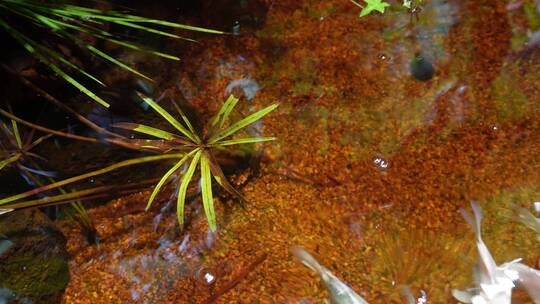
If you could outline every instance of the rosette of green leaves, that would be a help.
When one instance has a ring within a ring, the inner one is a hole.
[[[180,133],[176,134],[149,126],[140,124],[124,123],[116,124],[115,127],[131,130],[169,142],[168,146],[181,150],[189,149],[187,153],[172,167],[162,177],[155,187],[149,198],[146,209],[150,208],[156,196],[169,178],[174,174],[181,174],[179,181],[177,199],[177,215],[180,226],[184,225],[184,209],[188,187],[198,167],[200,171],[200,186],[203,205],[209,226],[212,231],[216,230],[216,219],[213,202],[212,179],[227,191],[241,200],[246,201],[243,197],[227,180],[212,153],[216,149],[225,149],[230,146],[244,144],[272,141],[275,137],[264,137],[230,138],[237,132],[260,119],[277,108],[277,104],[271,105],[231,124],[227,124],[228,119],[239,100],[231,95],[210,121],[208,134],[204,137],[198,136],[189,120],[179,107],[176,107],[181,117],[182,123],[178,120],[149,97],[141,95],[143,100]],[[152,141],[148,141],[151,146]]]

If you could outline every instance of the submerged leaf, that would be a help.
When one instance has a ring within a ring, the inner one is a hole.
[[[177,138],[177,136],[169,132],[159,129],[141,124],[129,123],[117,123],[112,125],[113,128],[117,128],[121,129],[130,130],[134,131],[153,136],[159,138],[167,140],[172,140],[176,138]]]
[[[3,168],[16,161],[21,157],[21,154],[16,154],[8,158],[1,161],[0,162],[0,170],[4,169]]]
[[[254,113],[239,121],[233,124],[227,128],[219,132],[215,135],[211,137],[208,143],[213,144],[222,139],[233,134],[239,130],[251,124],[260,119],[277,108],[279,104],[274,104],[259,111]]]
[[[240,144],[256,143],[261,142],[272,141],[276,139],[275,137],[259,137],[255,138],[245,138],[222,141],[219,141],[219,142],[215,144],[221,146],[226,146]]]
[[[211,125],[211,126],[215,127],[222,128],[225,122],[228,118],[228,117],[240,99],[236,98],[233,94],[231,94],[220,109],[214,116],[210,121]]]
[[[209,226],[211,231],[215,231],[217,229],[215,212],[214,210],[212,189],[211,182],[211,178],[209,160],[207,153],[203,153],[201,157],[201,179],[202,197],[204,210],[206,215]]]
[[[7,204],[46,191],[57,188],[96,176],[110,172],[121,168],[143,163],[169,159],[181,158],[185,157],[185,153],[176,153],[172,154],[167,154],[155,156],[147,156],[128,160],[122,161],[101,169],[69,178],[28,191],[15,195],[1,199],[0,200],[0,205]]]
[[[177,120],[169,113],[150,98],[146,96],[141,93],[138,93],[141,98],[142,99],[159,114],[166,120],[174,127],[184,135],[196,143],[200,143],[200,139],[194,134],[188,130]]]
[[[187,192],[187,188],[192,178],[198,163],[201,156],[202,151],[200,149],[194,156],[191,162],[189,167],[186,172],[182,178],[177,199],[177,214],[179,225],[182,227],[184,223],[184,213],[185,201]]]
[[[179,169],[193,153],[199,152],[198,148],[184,156],[180,161],[179,161],[169,170],[163,175],[161,179],[155,187],[149,198],[147,205],[145,209],[146,210],[148,210],[151,206],[151,205],[157,194],[160,190],[169,177]]]

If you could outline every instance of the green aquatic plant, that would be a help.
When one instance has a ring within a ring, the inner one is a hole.
[[[215,231],[217,226],[213,203],[212,178],[228,192],[242,201],[246,200],[227,180],[221,168],[214,155],[215,150],[226,150],[228,146],[262,142],[275,140],[271,137],[229,138],[242,129],[255,122],[277,108],[278,104],[273,104],[234,123],[226,124],[238,101],[232,94],[210,121],[206,134],[200,137],[195,131],[192,125],[180,108],[175,105],[181,117],[183,124],[149,97],[140,95],[144,101],[181,134],[176,134],[147,125],[130,123],[118,123],[114,127],[135,131],[158,139],[126,139],[110,141],[111,143],[137,150],[161,153],[160,155],[148,156],[122,161],[100,169],[42,186],[32,190],[5,198],[0,199],[0,214],[5,210],[66,203],[94,197],[103,193],[118,188],[111,186],[104,186],[85,189],[58,195],[24,201],[20,201],[31,196],[123,168],[150,162],[177,159],[176,164],[164,174],[155,187],[148,200],[147,209],[151,206],[156,196],[170,177],[174,174],[182,173],[182,177],[178,183],[177,212],[179,224],[184,224],[184,209],[188,187],[198,166],[200,167],[200,181],[201,195],[206,216],[211,230]],[[0,109],[0,114],[10,117],[35,128],[61,136],[93,142],[93,139],[64,133],[52,130],[29,123],[15,117]],[[182,166],[189,163],[188,168],[182,172]]]
[[[257,137],[233,139],[228,139],[240,130],[260,119],[275,109],[278,105],[274,104],[252,114],[234,123],[227,125],[227,121],[238,101],[234,96],[230,95],[221,108],[210,121],[207,134],[201,137],[196,133],[192,125],[180,108],[176,106],[184,125],[149,97],[140,95],[142,99],[163,118],[181,134],[175,134],[146,125],[129,123],[116,124],[115,127],[131,130],[160,139],[160,147],[164,144],[171,150],[181,150],[186,151],[185,155],[168,171],[164,175],[155,187],[149,198],[146,209],[150,208],[156,196],[165,183],[173,174],[181,172],[184,165],[189,163],[179,183],[177,199],[177,215],[180,226],[184,224],[184,209],[188,187],[198,165],[200,169],[200,186],[204,210],[211,230],[216,231],[216,220],[213,203],[212,178],[229,193],[244,201],[243,197],[227,180],[214,156],[213,151],[233,145],[256,143],[274,140],[274,137]],[[147,148],[154,148],[151,142]],[[164,149],[159,147],[155,149]]]
[[[54,183],[54,172],[44,171],[34,159],[44,159],[30,150],[55,134],[49,133],[33,140],[35,128],[25,137],[21,134],[20,127],[15,119],[10,118],[10,127],[4,122],[0,120],[0,137],[2,140],[0,143],[0,172],[4,169],[11,166],[17,168],[22,176],[30,183],[41,186],[46,182]],[[74,201],[70,203],[75,213],[75,217],[80,224],[86,236],[93,235],[88,239],[95,239],[96,230],[90,217],[81,201]],[[61,187],[57,190],[64,195],[69,193]],[[16,207],[7,209],[12,211],[18,209]],[[9,113],[0,109],[2,113]]]
[[[365,6],[353,0],[350,0],[352,3],[361,8],[359,15],[359,17],[363,17],[368,15],[374,11],[377,11],[384,15],[385,9],[391,5],[381,0],[364,0]],[[411,16],[411,22],[414,15],[418,22],[420,12],[422,11],[423,0],[403,0],[402,7],[408,10],[408,11]]]
[[[374,11],[377,11],[383,14],[385,12],[385,8],[390,6],[391,5],[381,0],[364,0],[366,4],[365,6],[364,6],[357,2],[353,0],[350,0],[352,3],[361,8],[362,8],[361,12],[359,13],[359,17],[363,17],[367,15],[368,15]]]
[[[105,84],[78,65],[67,59],[60,49],[48,46],[47,41],[38,41],[16,27],[14,20],[26,20],[31,25],[50,34],[44,36],[46,40],[57,36],[65,43],[73,43],[95,56],[120,67],[144,79],[151,80],[148,76],[95,46],[95,42],[90,44],[89,40],[101,40],[130,49],[149,53],[153,55],[173,60],[180,60],[177,56],[161,52],[119,37],[106,29],[107,25],[114,25],[146,32],[170,38],[192,40],[157,28],[168,28],[219,34],[224,32],[171,22],[122,13],[114,10],[107,11],[81,6],[65,4],[58,4],[52,1],[18,0],[1,0],[0,5],[0,27],[8,33],[21,45],[36,58],[47,66],[56,74],[92,99],[105,107],[109,107],[108,103],[68,72],[68,68],[82,75],[90,81],[102,86]]]

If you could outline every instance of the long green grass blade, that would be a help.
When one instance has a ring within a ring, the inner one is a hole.
[[[80,175],[66,179],[41,187],[15,195],[6,198],[0,199],[0,205],[2,205],[22,199],[39,193],[67,185],[76,182],[90,178],[99,175],[103,174],[125,167],[143,163],[156,161],[160,160],[171,159],[176,159],[185,157],[185,153],[175,153],[173,154],[169,154],[154,156],[149,156],[122,161],[104,168]]]
[[[4,20],[0,18],[0,25],[9,33],[28,51],[66,81],[78,89],[89,97],[95,101],[108,108],[110,105],[83,85],[78,82],[66,73],[59,67],[50,61],[32,46],[32,41],[21,34],[8,25]]]
[[[187,117],[181,109],[176,102],[172,101],[173,104],[177,111],[181,116],[184,122],[188,128],[189,130],[196,140],[196,142],[200,142],[200,139],[196,133],[192,125]]]
[[[180,58],[176,56],[164,53],[150,49],[143,47],[134,43],[119,40],[102,36],[100,35],[101,36],[96,36],[98,37],[109,41],[118,45],[119,45],[135,50],[152,54],[161,57],[169,59],[178,61]]]
[[[187,191],[188,186],[192,178],[200,158],[202,152],[200,149],[194,156],[192,160],[188,169],[182,178],[177,199],[177,216],[180,227],[183,227],[184,223],[184,214],[185,202]]]
[[[98,49],[91,45],[87,44],[86,43],[85,47],[92,52],[101,57],[115,64],[124,69],[133,73],[150,81],[154,81],[151,78],[138,71],[115,58]]]
[[[115,23],[126,26],[126,27],[130,27],[138,29],[149,32],[155,34],[178,39],[182,38],[183,37],[174,34],[158,30],[148,27],[124,21],[112,21]]]
[[[277,108],[279,104],[274,104],[267,107],[257,112],[250,115],[226,128],[210,138],[209,144],[213,144],[222,139],[233,134],[239,130],[247,126],[260,119]]]
[[[187,30],[209,33],[216,34],[224,34],[224,32],[205,28],[192,26],[161,20],[152,19],[140,16],[125,14],[119,12],[113,11],[104,12],[96,9],[70,5],[66,5],[61,7],[55,8],[51,7],[50,11],[61,15],[70,16],[75,16],[86,19],[94,19],[103,20],[111,22],[125,21],[126,22],[148,23],[175,28],[179,28]]]
[[[117,128],[134,131],[153,136],[159,138],[167,140],[172,140],[176,138],[178,138],[178,136],[166,131],[149,126],[141,124],[129,123],[117,123],[112,125],[112,127]]]
[[[150,196],[146,207],[145,210],[149,210],[156,196],[157,195],[164,184],[172,174],[176,172],[186,161],[192,154],[200,150],[198,148],[184,156],[181,160],[176,163],[173,167],[164,174],[154,189]]]
[[[99,193],[105,192],[114,188],[113,186],[103,186],[94,188],[77,191],[59,194],[60,195],[48,196],[33,200],[26,201],[22,202],[18,202],[10,204],[7,207],[14,209],[19,209],[52,204],[58,202],[67,201]]]
[[[224,32],[216,30],[199,27],[186,25],[162,20],[151,19],[137,16],[124,15],[129,17],[129,21],[134,22],[144,23],[148,23],[177,28],[193,31],[195,31],[214,34],[224,34]]]
[[[200,139],[194,134],[188,130],[177,120],[164,109],[155,102],[150,98],[140,93],[138,93],[141,99],[142,99],[159,114],[166,120],[174,127],[184,135],[190,139],[194,142],[198,144],[200,143]]]
[[[223,141],[219,141],[215,144],[221,146],[225,146],[241,144],[257,143],[260,142],[272,141],[276,139],[275,137],[259,137],[255,138],[246,138],[236,139]]]
[[[43,46],[36,43],[36,47],[40,49],[39,50],[44,52],[56,60],[75,70],[80,73],[92,80],[96,82],[102,86],[106,85],[101,81],[92,75],[85,71],[83,69],[72,63],[59,54],[48,48]]]
[[[214,209],[213,200],[212,188],[211,183],[212,183],[208,156],[204,153],[201,157],[201,179],[202,197],[204,210],[205,212],[210,229],[213,233],[217,227],[216,222],[216,218]]]

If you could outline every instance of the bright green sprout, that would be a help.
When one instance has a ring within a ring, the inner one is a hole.
[[[116,124],[115,127],[131,130],[158,138],[170,143],[172,149],[189,150],[170,170],[165,173],[154,189],[149,198],[146,209],[150,208],[156,196],[169,178],[176,173],[183,174],[178,187],[177,206],[177,214],[179,223],[182,227],[184,223],[184,209],[188,186],[199,166],[200,170],[200,186],[203,205],[209,226],[212,231],[216,231],[216,220],[213,202],[212,185],[212,177],[228,192],[245,202],[243,197],[227,180],[213,155],[212,150],[221,149],[231,145],[256,143],[274,140],[274,137],[257,137],[234,139],[227,139],[240,130],[260,119],[277,108],[278,104],[273,104],[238,121],[227,126],[226,121],[239,100],[231,94],[221,108],[210,121],[208,134],[202,138],[197,135],[188,119],[181,110],[177,108],[184,124],[180,122],[150,98],[141,95],[142,99],[176,129],[180,134],[176,134],[140,124],[124,123]],[[181,170],[188,164],[187,170]]]
[[[364,6],[353,0],[349,0],[357,6],[363,9],[361,11],[359,14],[359,17],[363,17],[369,14],[374,11],[379,11],[377,12],[383,13],[385,12],[385,8],[390,6],[391,5],[381,0],[364,0],[366,4],[366,6]]]
[[[146,75],[83,40],[83,36],[91,37],[102,40],[131,49],[148,53],[161,57],[173,60],[180,60],[177,56],[160,52],[117,37],[105,29],[104,25],[108,23],[148,32],[162,36],[193,41],[187,38],[153,28],[153,26],[172,28],[218,34],[222,34],[223,32],[166,21],[125,14],[115,11],[105,11],[79,6],[31,0],[1,0],[0,5],[0,27],[10,34],[16,41],[35,57],[66,81],[95,101],[104,106],[109,107],[108,103],[67,72],[67,68],[75,71],[103,87],[104,83],[75,64],[66,59],[65,56],[52,48],[29,37],[14,27],[14,22],[9,20],[15,16],[29,21],[30,24],[46,30],[63,39],[74,43],[100,58],[148,80],[152,80]]]

